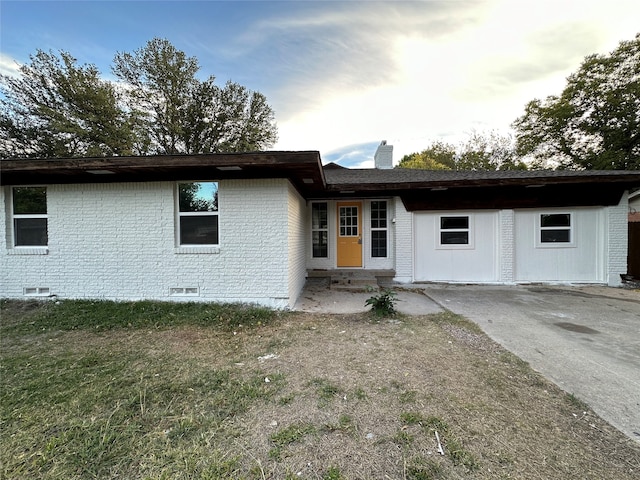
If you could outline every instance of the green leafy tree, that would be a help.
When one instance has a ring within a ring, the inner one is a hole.
[[[272,146],[277,138],[277,131],[272,110],[263,95],[231,81],[222,88],[216,86],[213,75],[201,82],[196,76],[199,69],[198,60],[178,50],[166,40],[155,38],[133,53],[118,53],[114,59],[113,73],[130,87],[128,93],[130,109],[135,112],[148,136],[147,143],[152,153],[202,153],[262,150]]]
[[[197,78],[199,67],[197,60],[178,50],[166,40],[154,39],[132,54],[119,52],[114,58],[113,71],[120,83],[103,80],[94,65],[77,66],[77,60],[68,53],[36,52],[29,64],[20,66],[20,77],[0,76],[0,158],[109,156],[151,154],[188,154],[263,150],[272,146],[278,137],[273,111],[264,96],[231,81],[221,88],[214,84],[214,76],[202,81]]]
[[[468,139],[457,146],[440,141],[435,141],[426,149],[418,153],[414,153],[404,156],[398,164],[398,168],[414,168],[432,170],[527,170],[527,165],[516,155],[514,140],[510,135],[502,135],[496,132],[482,133],[474,131],[469,135]]]
[[[509,135],[503,135],[496,132],[480,133],[474,130],[465,142],[460,145],[456,159],[456,170],[526,170],[528,167],[517,155],[513,138]]]
[[[58,157],[124,155],[132,153],[133,139],[131,132],[132,119],[122,107],[120,94],[114,85],[101,79],[97,68],[92,65],[77,66],[75,58],[63,51],[59,55],[39,50],[30,57],[30,63],[20,66],[21,77],[0,76],[0,157]]]
[[[397,168],[408,168],[432,170],[453,170],[456,166],[456,155],[455,146],[441,141],[435,141],[428,147],[421,152],[405,155],[400,161]]]
[[[514,122],[518,152],[522,155],[531,155],[540,165],[555,164],[562,168],[589,169],[640,169],[640,33],[633,40],[621,42],[617,48],[608,55],[591,55],[586,57],[577,71],[568,77],[566,86],[559,96],[550,96],[543,100],[535,99],[527,104],[523,115]]]

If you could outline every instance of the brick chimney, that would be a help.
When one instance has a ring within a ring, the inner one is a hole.
[[[387,141],[383,140],[377,149],[374,155],[374,160],[375,168],[380,169],[389,169],[393,168],[393,145],[387,145]]]

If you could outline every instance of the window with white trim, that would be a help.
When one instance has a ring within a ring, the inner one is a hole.
[[[177,235],[179,246],[219,246],[219,219],[218,196],[218,182],[190,182],[188,183],[178,183],[177,187],[178,217]]]
[[[318,202],[316,203],[312,203],[312,223],[311,227],[312,237],[312,256],[315,258],[324,258],[328,257],[328,204],[325,202]]]
[[[472,218],[468,215],[440,215],[438,221],[438,242],[437,244],[439,248],[473,248]]]
[[[48,224],[46,187],[12,187],[12,216],[13,246],[18,247],[48,246]]]
[[[388,236],[387,231],[388,227],[387,212],[387,201],[371,201],[371,256],[375,258],[387,257],[387,242]]]
[[[573,244],[572,224],[571,213],[542,213],[539,218],[539,236],[538,238],[540,246],[564,246]]]

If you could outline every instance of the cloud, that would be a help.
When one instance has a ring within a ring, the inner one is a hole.
[[[20,65],[15,59],[10,56],[0,52],[0,73],[4,75],[15,77],[19,76],[20,70],[19,72]]]
[[[612,0],[612,4],[586,0],[578,2],[567,0],[528,2],[496,0],[482,3],[446,2],[414,3],[402,6],[363,2],[353,9],[347,18],[334,12],[296,23],[314,34],[328,33],[327,38],[320,38],[303,52],[307,55],[304,71],[291,70],[282,87],[267,96],[274,102],[283,145],[313,146],[324,152],[339,151],[344,146],[385,139],[394,145],[396,162],[404,155],[421,150],[432,141],[439,139],[456,143],[472,130],[485,131],[489,130],[508,131],[510,124],[521,114],[527,101],[561,92],[568,75],[577,69],[585,55],[616,46],[622,32],[634,28],[631,13],[640,11],[638,6],[626,1]],[[258,36],[277,26],[263,26]],[[286,30],[287,20],[278,28]]]
[[[481,20],[484,2],[320,2],[287,4],[292,7],[290,11],[269,15],[248,26],[242,34],[231,40],[229,50],[236,55],[259,59],[256,65],[270,64],[273,88],[268,96],[278,105],[278,117],[285,121],[303,109],[322,107],[325,98],[344,93],[380,87],[397,81],[402,68],[396,46],[399,38],[415,36],[428,39],[432,43],[471,26]]]
[[[345,146],[335,150],[326,152],[322,155],[323,163],[335,163],[347,168],[368,168],[373,167],[373,157],[378,145],[381,144],[379,140],[364,143]]]

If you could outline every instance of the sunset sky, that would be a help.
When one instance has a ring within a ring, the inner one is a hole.
[[[276,150],[320,150],[324,162],[337,161],[346,166],[371,166],[374,149],[383,139],[394,145],[395,162],[406,154],[421,150],[434,140],[459,141],[474,130],[506,132],[530,100],[560,93],[569,74],[576,71],[586,54],[611,52],[621,40],[631,40],[640,29],[640,2],[636,0],[494,0],[390,1],[384,2],[362,1],[19,1],[3,0],[0,4],[0,70],[10,75],[38,49],[70,52],[82,64],[95,64],[106,78],[113,78],[109,68],[116,52],[133,52],[155,36],[168,39],[175,47],[200,60],[202,79],[214,74],[221,85],[229,79],[265,94],[275,113],[280,132]]]

